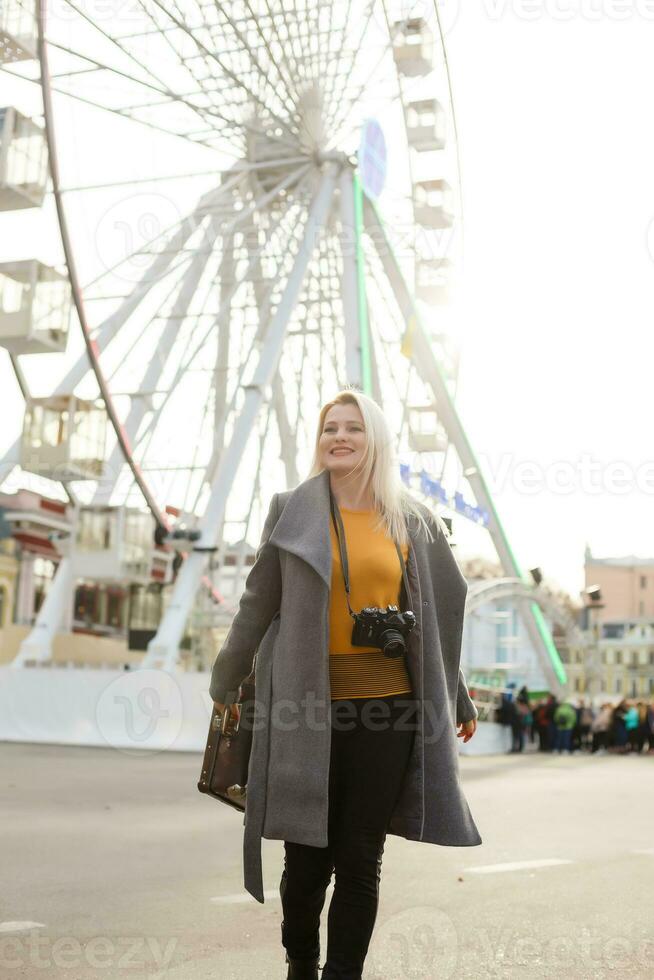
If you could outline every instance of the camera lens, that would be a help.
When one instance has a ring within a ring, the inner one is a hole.
[[[402,634],[395,630],[387,630],[381,636],[383,653],[387,657],[392,658],[401,657],[405,650],[405,642]]]

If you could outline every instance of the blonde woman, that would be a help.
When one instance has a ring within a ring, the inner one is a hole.
[[[459,783],[457,736],[466,742],[475,734],[477,714],[459,664],[467,584],[456,563],[441,522],[401,483],[393,433],[378,403],[355,389],[345,389],[321,408],[310,475],[293,490],[274,494],[237,615],[213,667],[210,693],[220,711],[234,700],[256,652],[256,703],[244,822],[244,885],[258,901],[264,902],[260,838],[284,840],[284,868],[279,888],[282,906],[281,936],[291,980],[318,980],[320,959],[319,928],[327,888],[334,874],[334,890],[328,912],[326,957],[321,980],[354,980],[361,977],[377,914],[383,848],[387,833],[411,840],[450,846],[475,846],[482,842]]]

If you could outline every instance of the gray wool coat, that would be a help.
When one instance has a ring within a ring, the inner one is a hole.
[[[209,691],[212,699],[227,704],[235,701],[240,684],[251,671],[255,653],[255,706],[244,821],[243,860],[245,889],[260,902],[264,902],[260,839],[286,840],[317,847],[327,847],[330,748],[329,607],[332,558],[330,534],[329,471],[325,470],[288,491],[273,495],[259,547],[228,635],[213,665]],[[423,512],[436,538],[429,543],[414,518],[408,522],[410,540],[407,568],[410,592],[409,605],[418,619],[407,640],[406,663],[418,707],[419,725],[399,796],[387,832],[407,839],[449,846],[474,846],[482,842],[459,782],[456,725],[478,716],[459,665],[467,585],[448,542],[426,506]],[[400,602],[406,602],[404,583]]]

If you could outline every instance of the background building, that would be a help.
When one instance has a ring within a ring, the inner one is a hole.
[[[654,558],[640,558],[635,556],[599,558],[594,557],[588,545],[585,552],[585,587],[597,585],[601,588],[603,608],[599,616],[599,622],[617,621],[640,618],[654,620]]]
[[[575,644],[571,646],[567,665],[572,693],[590,694],[616,701],[622,698],[650,700],[654,697],[654,560],[635,556],[596,558],[586,546],[584,572],[587,599],[581,619],[586,645]]]

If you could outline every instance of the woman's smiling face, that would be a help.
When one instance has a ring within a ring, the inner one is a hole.
[[[361,463],[366,443],[366,437],[363,419],[356,404],[336,404],[330,408],[325,418],[319,444],[321,461],[323,466],[338,475],[349,473],[353,468]]]

